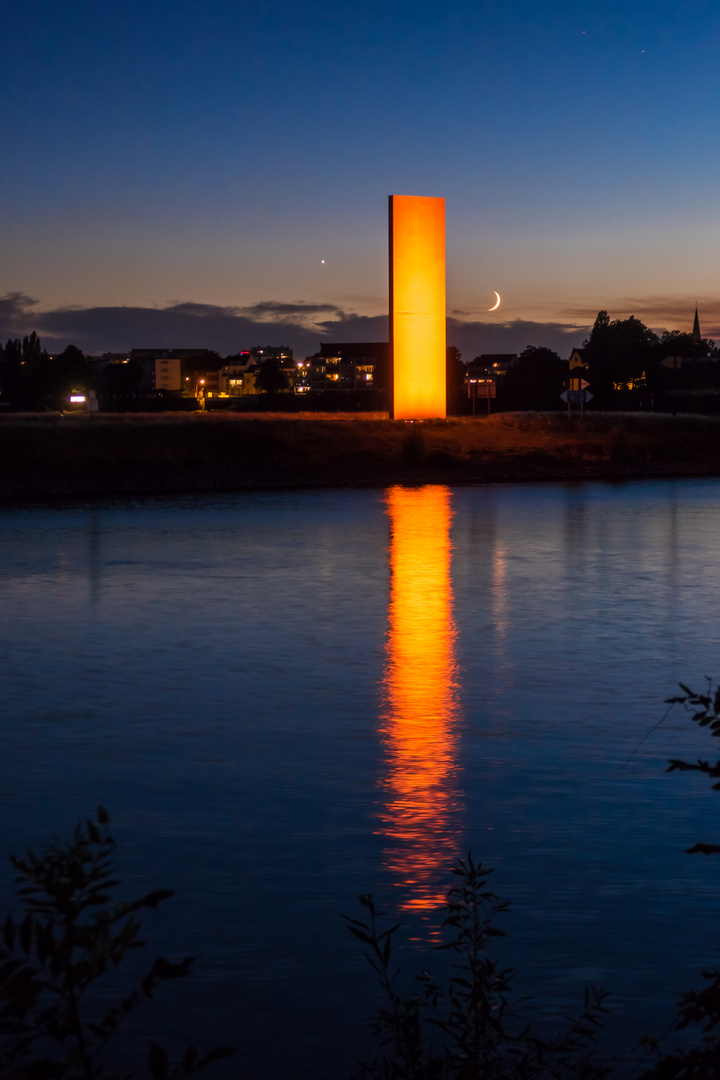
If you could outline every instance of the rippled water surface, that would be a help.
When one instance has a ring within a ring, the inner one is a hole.
[[[494,888],[513,903],[502,950],[523,991],[537,995],[540,1021],[549,1023],[572,1008],[588,981],[612,991],[615,1012],[604,1040],[609,1052],[624,1053],[635,1035],[667,1025],[673,1001],[717,955],[720,861],[683,854],[697,840],[720,841],[720,796],[698,777],[664,774],[666,758],[712,756],[716,746],[677,710],[657,726],[679,679],[698,687],[720,671],[720,481],[702,481],[256,494],[5,507],[0,515],[0,746],[0,855],[39,846],[103,804],[110,810],[125,894],[170,885],[177,895],[147,921],[152,950],[198,956],[194,978],[166,990],[133,1025],[132,1038],[235,1042],[243,1054],[215,1077],[344,1077],[366,1045],[364,1020],[375,1004],[373,981],[337,913],[356,914],[356,894],[372,890],[388,911],[401,912],[412,939],[400,956],[409,971],[428,965],[422,950],[437,939],[437,910],[454,860],[468,849],[495,869]],[[3,908],[13,901],[8,863],[0,881]]]

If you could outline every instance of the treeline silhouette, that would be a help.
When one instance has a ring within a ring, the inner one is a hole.
[[[13,409],[32,411],[55,410],[63,408],[73,390],[95,391],[102,407],[121,411],[146,406],[148,398],[162,398],[163,391],[148,393],[143,386],[143,372],[141,364],[131,356],[126,362],[101,363],[97,357],[87,355],[71,343],[62,352],[51,355],[44,349],[36,331],[22,338],[10,338],[3,347],[0,342],[0,403]],[[233,357],[222,358],[213,350],[195,354],[195,363],[201,363],[205,370],[217,370]]]
[[[497,396],[494,406],[500,411],[527,410],[553,410],[563,407],[560,397],[571,376],[586,381],[593,396],[592,408],[600,410],[713,411],[720,409],[720,351],[710,339],[695,340],[692,334],[676,330],[657,334],[636,318],[610,320],[607,311],[599,311],[590,335],[579,349],[583,363],[570,372],[567,360],[545,347],[528,346],[497,383]]]
[[[0,401],[18,408],[32,409],[57,408],[76,386],[94,387],[94,374],[86,357],[75,345],[69,345],[60,355],[50,356],[43,347],[36,333],[32,333],[22,339],[9,339],[4,347],[0,346]]]
[[[490,373],[496,381],[496,394],[491,411],[555,411],[565,407],[560,397],[572,377],[584,379],[589,385],[593,409],[720,412],[720,350],[711,339],[697,340],[692,334],[674,330],[657,334],[636,317],[612,320],[604,310],[599,312],[590,334],[578,351],[583,362],[570,373],[567,360],[545,346],[527,345],[504,374]],[[142,365],[131,358],[125,363],[100,364],[71,343],[61,352],[50,356],[35,332],[22,338],[10,338],[0,349],[0,403],[9,408],[32,411],[62,408],[72,389],[95,390],[102,408],[119,411],[147,406],[149,399],[162,399],[162,391],[150,393],[143,389]],[[472,411],[464,383],[468,368],[456,346],[447,347],[448,412],[460,415]],[[210,372],[237,358],[233,356],[223,357],[209,349],[191,362],[193,370],[201,363]],[[269,394],[282,390],[287,379],[275,385],[268,370],[268,379],[259,378],[258,387]],[[376,391],[387,392],[388,379],[384,365],[378,365],[374,381]],[[476,357],[468,367],[482,375],[483,357]]]

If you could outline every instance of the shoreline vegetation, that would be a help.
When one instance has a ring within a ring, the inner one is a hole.
[[[459,484],[706,477],[720,476],[720,417],[639,413],[586,413],[584,417],[557,413],[500,413],[485,417],[460,417],[412,423],[388,420],[387,414],[238,414],[222,413],[106,414],[10,413],[0,417],[0,498],[174,493],[386,486],[392,484],[452,483]]]

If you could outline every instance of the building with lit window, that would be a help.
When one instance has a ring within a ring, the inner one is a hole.
[[[261,363],[269,359],[278,359],[283,368],[291,366],[293,362],[293,350],[285,346],[267,346],[253,346],[247,353],[243,352],[241,355],[247,355],[254,359],[256,363]]]
[[[366,342],[364,343],[328,343],[322,344],[319,352],[308,359],[310,366],[309,379],[312,390],[349,390],[353,391],[375,388],[380,371],[386,379],[389,359],[389,342]]]
[[[182,392],[182,360],[178,357],[167,356],[151,357],[143,356],[139,361],[142,371],[141,391],[145,393],[155,393],[159,391]]]
[[[235,397],[258,393],[255,382],[259,366],[248,351],[222,367],[218,374],[218,391],[221,396]]]
[[[290,390],[295,389],[301,374],[297,370],[304,367],[303,363],[296,364],[293,358],[293,349],[282,346],[256,346],[248,350],[244,350],[228,360],[218,373],[218,391],[221,396],[235,397],[259,393],[256,383],[257,375],[262,364],[269,360],[276,360],[288,379]]]
[[[468,363],[468,372],[471,377],[489,377],[494,378],[505,375],[510,367],[517,363],[517,354],[482,354]]]

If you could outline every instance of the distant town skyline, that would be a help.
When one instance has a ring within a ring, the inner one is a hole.
[[[311,352],[322,338],[382,338],[387,308],[385,203],[389,194],[442,195],[447,207],[449,340],[467,354],[543,344],[565,353],[581,343],[599,308],[618,319],[633,314],[655,329],[690,329],[697,299],[704,335],[720,339],[720,287],[716,268],[719,234],[713,71],[702,59],[720,27],[720,11],[708,1],[646,0],[538,4],[528,0],[433,5],[425,0],[336,5],[267,0],[245,5],[227,0],[156,0],[98,7],[92,0],[2,0],[0,19],[4,45],[0,76],[6,106],[0,124],[7,153],[0,188],[4,212],[0,226],[0,337],[36,329],[52,350],[71,340],[89,352],[143,345],[204,344],[224,352],[266,339]],[[496,289],[504,300],[491,314]]]

